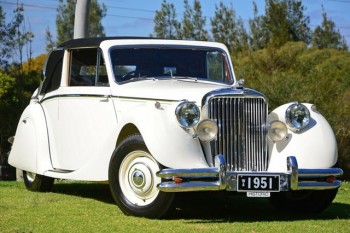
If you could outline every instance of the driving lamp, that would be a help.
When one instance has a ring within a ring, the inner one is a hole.
[[[270,125],[268,133],[269,138],[273,141],[276,142],[284,140],[287,136],[288,131],[286,126],[283,122],[279,121],[274,121],[270,123]]]
[[[297,103],[294,103],[287,108],[286,113],[286,123],[293,129],[297,131],[298,131],[304,128],[309,124],[310,120],[310,113],[308,109],[305,105]]]
[[[200,111],[197,105],[193,102],[187,102],[187,101],[179,104],[176,109],[175,112],[177,119],[180,125],[185,128],[190,128],[194,126],[199,122],[200,116]]]
[[[197,135],[201,141],[207,142],[211,141],[216,138],[218,131],[217,123],[212,120],[207,119],[200,122],[197,127]]]

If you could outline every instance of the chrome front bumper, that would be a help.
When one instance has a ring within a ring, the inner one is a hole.
[[[228,171],[226,169],[226,163],[223,155],[217,155],[215,158],[215,167],[209,168],[179,169],[164,169],[158,172],[157,176],[161,178],[165,181],[158,184],[158,189],[165,192],[176,192],[199,191],[216,191],[220,190],[235,191],[239,191],[238,188],[237,179],[238,175],[257,175],[261,176],[268,175],[268,176],[275,175],[280,177],[279,191],[302,190],[314,190],[333,189],[341,186],[341,182],[335,178],[344,174],[341,168],[316,169],[299,169],[297,161],[295,157],[291,156],[287,158],[287,172],[283,173],[261,172]]]

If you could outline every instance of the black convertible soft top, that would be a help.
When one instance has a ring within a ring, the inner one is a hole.
[[[70,48],[89,47],[98,47],[101,43],[103,41],[108,40],[135,39],[155,39],[157,38],[141,37],[97,37],[93,38],[85,38],[73,39],[65,42],[58,46],[58,48],[62,48],[66,49]]]

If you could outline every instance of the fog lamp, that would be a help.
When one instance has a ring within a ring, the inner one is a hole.
[[[200,122],[197,127],[197,135],[201,141],[209,142],[216,138],[218,131],[217,123],[212,120],[207,119]]]
[[[286,126],[283,122],[279,121],[274,121],[270,123],[270,126],[268,131],[268,135],[271,140],[275,142],[281,141],[285,139],[287,136],[288,131]]]

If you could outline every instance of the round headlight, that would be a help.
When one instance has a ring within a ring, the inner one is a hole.
[[[217,133],[218,131],[217,123],[211,120],[207,119],[200,122],[197,127],[197,134],[200,140],[203,141],[207,142],[211,141],[216,138]]]
[[[288,132],[287,129],[286,125],[283,122],[279,121],[274,121],[270,123],[270,125],[268,133],[269,138],[273,141],[276,142],[284,140],[286,137]]]
[[[175,111],[176,116],[179,123],[182,127],[186,128],[190,128],[194,126],[199,122],[200,116],[200,111],[198,107],[195,103],[191,102],[181,102],[177,107]]]
[[[289,106],[286,111],[286,122],[291,128],[296,130],[300,130],[304,128],[309,124],[310,120],[310,113],[308,109],[305,105],[297,103],[296,103]]]

